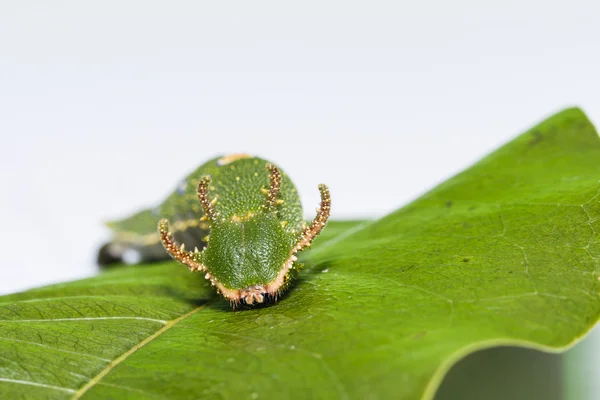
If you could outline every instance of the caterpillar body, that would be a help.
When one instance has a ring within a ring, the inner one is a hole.
[[[233,154],[212,159],[199,167],[178,184],[176,189],[157,207],[139,212],[126,219],[106,223],[113,232],[113,240],[100,250],[98,260],[102,264],[121,259],[129,252],[134,252],[142,261],[157,260],[170,256],[195,272],[202,272],[220,294],[234,305],[241,303],[250,305],[276,299],[288,285],[293,270],[298,266],[296,254],[309,247],[324,227],[330,214],[331,201],[327,185],[320,184],[321,202],[315,218],[310,224],[305,221],[298,193],[290,178],[275,165],[263,159],[243,154]]]

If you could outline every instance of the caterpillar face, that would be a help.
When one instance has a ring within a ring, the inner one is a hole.
[[[247,304],[260,303],[267,297],[275,298],[282,289],[292,265],[290,251],[293,246],[291,239],[285,232],[274,214],[269,212],[257,214],[246,220],[241,221],[237,220],[229,222],[213,224],[209,244],[200,258],[207,271],[212,271],[207,273],[209,279],[225,297],[233,301],[242,300]]]
[[[168,254],[195,272],[203,273],[220,294],[234,305],[239,303],[252,304],[262,303],[268,299],[276,299],[285,288],[296,265],[296,253],[308,247],[325,225],[330,213],[330,198],[328,188],[320,184],[321,204],[316,218],[308,226],[304,221],[302,209],[296,189],[290,179],[274,165],[264,160],[246,155],[231,155],[209,161],[177,185],[176,190],[153,212],[164,218],[158,222],[158,236],[153,236],[147,232],[139,235],[147,244],[162,243]],[[199,239],[199,233],[210,233]]]

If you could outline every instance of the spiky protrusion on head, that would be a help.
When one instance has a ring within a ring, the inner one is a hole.
[[[304,229],[298,243],[295,248],[295,252],[300,251],[307,247],[309,247],[312,242],[319,234],[325,225],[330,215],[331,207],[331,201],[329,189],[325,184],[320,184],[319,189],[321,196],[321,201],[320,206],[317,210],[317,215],[310,225]]]
[[[229,294],[226,296],[230,301],[234,307],[240,302],[250,305],[257,303],[261,303],[267,298],[277,301],[278,296],[282,293],[289,281],[290,271],[294,268],[294,264],[297,260],[296,253],[310,246],[311,242],[316,238],[324,227],[330,215],[331,207],[331,201],[329,189],[326,185],[322,184],[318,186],[321,194],[321,202],[315,218],[309,226],[305,228],[296,246],[293,248],[289,257],[284,264],[276,278],[272,281],[266,284],[258,285],[238,291],[235,295]],[[273,182],[273,173],[271,176],[271,182]],[[275,167],[275,171],[279,172]]]
[[[214,207],[214,202],[210,201],[208,194],[208,190],[211,180],[210,176],[205,176],[200,179],[197,190],[197,195],[203,209],[206,218],[213,222],[217,219],[218,215]]]
[[[265,166],[268,169],[269,173],[270,186],[268,192],[266,193],[267,197],[267,201],[266,205],[269,209],[277,204],[277,197],[279,193],[281,185],[282,180],[280,171],[273,164],[269,163]]]
[[[322,184],[318,186],[321,194],[321,200],[320,207],[317,211],[317,215],[310,225],[304,229],[295,247],[293,248],[289,257],[284,264],[276,278],[272,281],[266,284],[253,286],[233,293],[228,293],[224,296],[230,300],[234,308],[241,302],[248,305],[263,303],[268,298],[277,301],[278,296],[284,291],[289,281],[291,270],[294,269],[294,264],[297,260],[296,253],[310,246],[311,242],[316,238],[324,227],[330,215],[331,207],[331,200],[329,190],[326,185]],[[273,175],[271,175],[271,182],[273,182]]]
[[[178,244],[174,239],[172,234],[169,230],[168,221],[165,219],[159,220],[158,229],[161,240],[168,253],[176,260],[187,266],[192,272],[197,271],[203,271],[207,268],[198,261],[200,253],[196,250],[196,252],[185,251],[185,247],[184,244]]]

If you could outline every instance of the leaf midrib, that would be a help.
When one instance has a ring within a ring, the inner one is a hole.
[[[98,383],[118,365],[124,361],[135,352],[143,347],[177,324],[198,312],[206,307],[208,303],[201,305],[171,321],[167,321],[163,327],[154,333],[135,345],[130,349],[112,361],[101,371],[77,391],[76,391],[71,400],[78,400],[93,387]]]

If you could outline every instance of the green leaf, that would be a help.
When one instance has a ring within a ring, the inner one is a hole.
[[[173,263],[115,269],[91,279],[47,287],[0,298],[0,398],[172,399],[203,398],[397,398],[408,399],[431,398],[446,371],[461,357],[478,349],[509,344],[551,351],[562,351],[584,335],[598,321],[600,309],[598,260],[600,256],[600,141],[593,127],[581,111],[571,108],[549,119],[409,205],[375,222],[331,224],[314,248],[302,256],[306,267],[297,283],[279,303],[268,307],[234,311],[207,286],[201,276]],[[402,170],[390,184],[402,184]],[[375,190],[365,183],[365,190]]]

